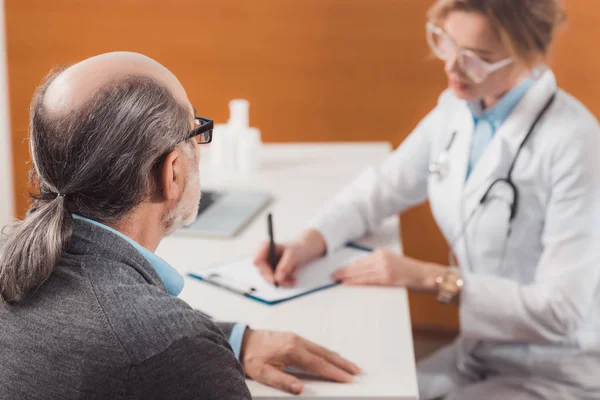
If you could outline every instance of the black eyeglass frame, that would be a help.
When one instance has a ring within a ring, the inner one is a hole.
[[[190,131],[189,134],[182,142],[198,136],[199,138],[197,141],[198,144],[208,144],[212,142],[213,133],[214,127],[214,120],[207,118],[198,116],[194,116],[194,120],[200,124],[198,127]],[[164,160],[167,155],[171,150],[157,158],[153,164],[153,167],[160,165]],[[202,136],[206,138],[205,140],[201,140]]]
[[[186,139],[188,140],[194,137],[198,136],[197,144],[207,144],[212,142],[213,133],[214,127],[214,121],[211,119],[199,116],[195,116],[194,118],[196,122],[199,122],[199,126],[191,131]],[[200,138],[206,138],[203,140]]]

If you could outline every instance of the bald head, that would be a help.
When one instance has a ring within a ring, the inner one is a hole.
[[[189,134],[194,126],[193,110],[184,89],[173,74],[157,62],[140,54],[120,52],[100,55],[78,63],[61,72],[50,74],[38,89],[32,100],[30,126],[30,146],[36,180],[40,193],[54,194],[61,193],[68,212],[107,222],[119,220],[142,204],[154,204],[165,213],[173,208],[173,202],[162,195],[162,182],[157,178],[178,160],[181,165],[192,164],[194,152],[185,151],[193,144]],[[189,176],[179,168],[179,176]],[[167,159],[175,161],[168,165]]]
[[[174,221],[182,220],[191,212],[197,210],[199,196],[193,197],[186,194],[198,187],[196,152],[183,151],[194,145],[191,130],[194,125],[191,106],[182,85],[165,67],[143,55],[121,52],[101,55],[82,61],[61,72],[51,72],[36,91],[30,107],[30,148],[33,164],[31,179],[32,187],[40,194],[33,197],[32,209],[19,231],[13,235],[0,256],[0,302],[17,300],[46,281],[69,243],[73,229],[73,214],[114,226],[125,226],[136,235],[131,237],[153,251]],[[184,208],[180,206],[187,197],[191,199]]]
[[[191,106],[184,89],[176,77],[164,66],[152,59],[139,53],[127,52],[111,52],[92,57],[71,66],[58,75],[47,88],[44,98],[44,107],[52,113],[64,114],[77,110],[91,99],[100,90],[131,75],[146,77],[153,79],[158,83],[164,85],[171,93],[175,100],[185,108],[192,110]]]

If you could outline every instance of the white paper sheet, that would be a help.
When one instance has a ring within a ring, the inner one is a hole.
[[[204,268],[193,271],[190,275],[239,293],[246,294],[271,304],[302,295],[336,283],[331,278],[332,273],[339,268],[347,265],[360,258],[365,257],[369,252],[351,247],[344,247],[339,250],[304,266],[296,274],[296,285],[291,288],[278,288],[265,281],[261,276],[250,258],[231,263],[208,268]]]

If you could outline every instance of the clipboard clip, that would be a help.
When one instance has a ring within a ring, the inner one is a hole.
[[[247,286],[238,283],[229,281],[224,277],[217,273],[211,273],[204,279],[214,285],[241,295],[247,296],[251,295],[258,290],[251,286]]]

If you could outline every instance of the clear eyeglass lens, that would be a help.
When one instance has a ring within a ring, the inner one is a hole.
[[[462,69],[470,78],[476,82],[479,82],[486,78],[487,72],[486,67],[480,58],[473,54],[461,52],[459,59],[459,63]]]
[[[447,60],[454,57],[456,54],[456,48],[454,44],[450,38],[442,31],[436,29],[429,31],[429,38],[430,46],[435,55],[439,58],[443,60]]]

